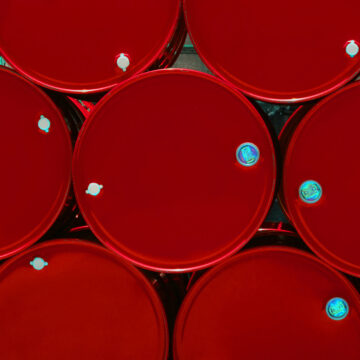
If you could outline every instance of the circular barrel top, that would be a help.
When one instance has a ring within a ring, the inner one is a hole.
[[[71,179],[71,170],[72,148],[70,134],[64,119],[52,101],[43,91],[10,70],[0,69],[0,151],[2,155],[0,184],[1,194],[0,219],[0,258],[10,256],[30,245],[42,237],[55,221],[62,209],[68,196]]]
[[[288,144],[285,157],[283,178],[282,197],[286,210],[304,241],[321,257],[339,269],[355,276],[360,276],[360,246],[356,229],[358,218],[358,205],[360,201],[360,168],[358,164],[359,147],[358,135],[360,128],[359,118],[360,114],[358,103],[360,96],[360,83],[354,83],[323,100],[310,110],[303,118],[291,135],[286,134]]]
[[[331,2],[324,0],[295,2],[286,0],[264,1],[226,0],[222,1],[208,0],[183,0],[188,29],[194,44],[200,56],[212,72],[229,81],[250,96],[266,101],[281,102],[298,102],[310,100],[323,96],[340,87],[360,72],[360,27],[358,19],[360,4],[357,0],[346,0],[339,2]]]
[[[207,267],[237,251],[252,237],[264,219],[272,201],[276,179],[274,147],[268,130],[263,120],[252,105],[240,94],[216,78],[196,72],[181,70],[162,70],[137,77],[120,86],[100,103],[85,124],[77,143],[73,164],[73,176],[75,191],[80,208],[91,229],[104,244],[139,266],[154,270],[185,271]]]
[[[0,315],[2,320],[0,327],[0,342],[2,357],[9,360],[22,359],[68,359],[111,360],[115,359],[130,360],[167,360],[168,338],[166,320],[160,300],[151,285],[140,272],[109,251],[97,245],[77,240],[57,240],[43,243],[10,260],[0,268]]]
[[[1,5],[0,24],[0,48],[9,64],[38,84],[52,89],[69,93],[89,93],[105,91],[125,79],[150,67],[164,51],[172,38],[180,15],[180,0],[129,0],[105,0],[101,1],[91,0],[57,0],[53,1],[37,0],[26,2],[19,0],[3,0]]]
[[[278,247],[265,247],[243,252],[211,270],[198,280],[188,294],[178,315],[174,336],[174,360],[227,360],[238,358],[258,360],[271,359],[287,360],[320,359],[336,360],[340,358],[355,360],[360,357],[360,299],[358,293],[344,277],[312,255],[292,248]],[[340,302],[347,305],[336,307]],[[336,320],[328,315],[339,316]]]

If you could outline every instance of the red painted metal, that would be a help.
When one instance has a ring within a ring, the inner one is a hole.
[[[189,271],[210,266],[238,251],[253,235],[263,221],[271,204],[276,180],[276,171],[274,149],[271,137],[265,124],[254,108],[243,96],[221,81],[211,76],[197,72],[182,70],[163,70],[142,75],[124,83],[98,104],[86,122],[79,137],[74,155],[73,168],[73,179],[76,196],[83,215],[93,232],[103,243],[140,267],[158,271]],[[244,167],[237,162],[235,153],[238,146],[245,142],[253,142],[259,147],[261,156],[258,163],[252,167]],[[85,194],[88,184],[93,182],[104,185],[98,197]]]
[[[69,201],[70,193],[72,148],[71,143],[70,133],[62,115],[47,95],[41,90],[12,71],[4,68],[0,70],[0,112],[1,118],[0,151],[2,155],[0,184],[1,194],[0,221],[0,259],[12,255],[29,246],[42,237],[60,215],[67,211],[65,204],[71,206]],[[37,125],[41,115],[51,120],[51,126],[48,133],[42,132]]]
[[[133,0],[129,1],[107,0],[102,1],[88,0],[77,0],[75,5],[72,0],[53,1],[35,0],[25,4],[22,0],[2,0],[0,19],[0,49],[6,59],[13,67],[39,85],[55,90],[75,94],[83,94],[106,91],[123,80],[152,67],[165,67],[170,66],[178,54],[186,36],[186,30],[182,14],[180,0]],[[123,53],[130,58],[130,65],[125,72],[116,65],[116,59]]]
[[[360,70],[360,54],[352,58],[346,52],[346,45],[349,40],[353,40],[360,44],[360,28],[358,18],[360,3],[356,0],[346,0],[339,2],[331,2],[324,0],[295,2],[286,0],[262,1],[226,0],[222,1],[208,0],[184,0],[185,17],[192,40],[200,56],[212,72],[231,82],[248,95],[262,100],[276,102],[301,102],[321,97],[340,87],[357,75]]]
[[[187,274],[178,273],[170,274],[156,272],[140,269],[140,270],[152,284],[160,298],[164,306],[167,317],[170,333],[173,329],[176,316],[183,299],[186,293],[186,289],[189,280]],[[95,236],[92,233],[87,225],[83,225],[74,227],[64,234],[64,237],[72,239],[77,239],[99,243]]]
[[[299,250],[285,247],[262,247],[243,252],[209,271],[195,284],[185,299],[176,322],[174,338],[174,360],[225,360],[237,358],[260,360],[265,359],[289,360],[320,359],[336,360],[340,359],[357,360],[360,356],[360,300],[359,295],[347,279],[327,265],[313,256]],[[327,317],[326,308],[327,301],[335,297],[342,297],[349,303],[350,312],[346,319],[338,322]]]
[[[276,222],[265,222],[261,226],[252,239],[246,246],[242,251],[263,246],[282,246],[293,247],[298,249],[307,251],[308,250],[305,244],[299,237],[292,226],[288,223]],[[186,291],[189,291],[192,287],[208,270],[204,269],[199,271],[194,272],[189,276],[189,280],[187,284]]]
[[[292,132],[292,136],[286,135],[287,140],[282,187],[280,194],[281,200],[295,227],[303,239],[316,254],[340,270],[356,276],[360,276],[360,246],[355,225],[358,220],[358,205],[360,201],[360,169],[357,162],[358,148],[358,134],[360,130],[359,118],[360,114],[358,103],[360,96],[360,83],[354,83],[320,102],[305,115],[297,127],[287,125]],[[305,180],[315,180],[321,185],[323,192],[322,198],[316,204],[306,204],[299,199],[299,187]]]
[[[166,360],[168,353],[168,334],[165,313],[155,290],[140,272],[111,252],[97,245],[77,240],[59,240],[43,243],[8,261],[0,268],[0,315],[2,320],[0,342],[2,358],[9,360],[26,359],[49,359],[60,360],[64,359],[143,360]],[[35,270],[30,264],[35,257],[40,257],[49,264],[41,270]]]
[[[80,100],[72,97],[68,97],[68,98],[76,107],[81,113],[84,118],[87,119],[90,113],[94,108],[95,105],[91,102],[90,101]]]

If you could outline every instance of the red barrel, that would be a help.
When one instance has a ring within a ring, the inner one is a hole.
[[[299,123],[299,113],[292,118],[287,125],[282,135],[282,141],[286,148],[282,186],[280,197],[282,203],[297,230],[303,239],[315,253],[335,267],[345,272],[360,277],[360,246],[354,226],[358,220],[358,205],[360,201],[359,183],[360,179],[360,169],[357,163],[358,145],[358,136],[360,129],[359,121],[360,111],[358,104],[360,97],[360,83],[354,83],[323,100],[310,110]]]
[[[166,318],[160,299],[154,289],[140,272],[109,251],[91,243],[74,240],[60,240],[43,243],[6,262],[0,269],[0,314],[1,318],[0,343],[2,358],[9,360],[26,359],[30,360],[49,359],[57,360],[68,359],[111,360],[115,359],[130,360],[166,360],[168,356],[168,336]]]
[[[71,142],[70,125],[66,123],[62,115],[54,104],[44,92],[12,71],[4,68],[0,70],[0,110],[2,129],[0,137],[0,151],[2,155],[2,175],[0,179],[1,196],[0,219],[0,259],[12,255],[34,243],[48,231],[58,217],[72,210],[73,202],[70,191],[72,147]]]
[[[188,29],[195,47],[203,60],[212,72],[231,82],[248,95],[264,101],[279,102],[301,102],[321,97],[340,87],[357,75],[360,70],[360,28],[358,17],[360,10],[360,3],[355,0],[347,0],[331,3],[325,0],[295,2],[286,0],[264,1],[226,0],[222,1],[208,0],[184,0],[184,8]]]
[[[198,72],[182,70],[163,70],[145,74],[124,83],[98,104],[86,122],[78,140],[73,159],[73,177],[75,192],[82,214],[96,236],[106,245],[140,267],[158,271],[189,271],[207,267],[238,251],[252,236],[263,221],[272,202],[276,179],[275,155],[271,136],[263,120],[250,103],[240,94],[216,78]]]
[[[299,250],[280,246],[281,247],[262,247],[243,252],[209,271],[195,284],[185,299],[176,322],[174,338],[174,360],[228,360],[238,358],[258,360],[269,359],[289,360],[320,359],[335,360],[339,359],[356,360],[360,358],[360,297],[349,281],[330,267],[313,256]]]
[[[185,39],[186,31],[183,19],[180,0],[133,0],[129,1],[109,0],[100,1],[90,0],[77,0],[75,5],[72,0],[52,1],[35,0],[26,4],[21,0],[3,0],[0,18],[0,49],[6,60],[18,71],[41,86],[68,93],[83,94],[106,91],[123,80],[152,67],[166,67],[171,65],[179,53]]]

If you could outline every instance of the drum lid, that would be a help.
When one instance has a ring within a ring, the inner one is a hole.
[[[304,241],[321,257],[339,269],[355,276],[360,276],[360,246],[356,229],[356,225],[358,221],[358,205],[360,201],[360,169],[358,165],[359,143],[358,135],[360,130],[360,110],[358,104],[360,97],[360,83],[354,83],[323,100],[308,112],[294,132],[287,147],[284,165],[283,184],[283,197],[286,208],[294,224]],[[300,188],[304,188],[308,180],[320,185],[319,192],[314,192],[316,202],[305,198],[306,202],[300,196]]]
[[[0,46],[7,61],[19,71],[38,84],[52,89],[70,93],[85,93],[105,91],[126,78],[145,70],[160,56],[173,36],[180,13],[180,0],[133,0],[129,1],[109,0],[100,1],[90,0],[58,0],[52,1],[36,0],[29,2],[18,0],[3,0],[1,5],[0,22]]]
[[[336,360],[340,358],[352,360],[358,359],[360,355],[359,343],[360,339],[360,299],[356,291],[344,277],[313,256],[295,249],[282,247],[259,248],[242,253],[211,270],[200,279],[189,292],[180,310],[175,328],[174,341],[174,360],[256,359],[303,360],[304,358]],[[328,302],[335,297],[343,299],[347,302],[349,313],[342,321],[330,319],[326,310]]]
[[[115,359],[130,360],[167,360],[168,340],[166,320],[161,303],[155,291],[139,271],[126,263],[114,254],[96,245],[78,240],[60,240],[44,243],[25,252],[5,264],[0,271],[0,313],[2,321],[0,327],[0,344],[3,358],[8,360],[23,359],[35,360],[42,359],[96,359],[111,360]]]
[[[220,2],[213,0],[184,0],[184,7],[189,32],[199,54],[212,72],[233,83],[247,94],[261,100],[277,102],[297,102],[309,100],[323,96],[340,87],[355,76],[360,70],[360,28],[358,18],[360,3],[356,0],[348,0],[337,2],[331,2],[324,0],[295,2],[286,0],[266,1],[225,0]]]
[[[80,208],[91,229],[102,242],[139,266],[155,270],[182,271],[206,267],[237,251],[252,237],[264,219],[272,201],[276,179],[276,171],[274,149],[271,137],[263,120],[250,103],[240,94],[214,77],[197,72],[181,70],[163,70],[146,74],[131,80],[117,88],[99,104],[86,122],[78,140],[74,155],[73,176],[75,191]],[[252,166],[243,166],[237,160],[236,154],[240,144],[254,144],[260,152],[259,160]]]
[[[0,151],[2,155],[2,175],[0,179],[1,196],[0,219],[0,258],[9,256],[32,244],[45,234],[62,210],[69,192],[71,177],[71,167],[72,149],[69,131],[65,122],[57,108],[44,92],[12,71],[5,69],[0,69],[0,121],[1,125],[0,140]]]

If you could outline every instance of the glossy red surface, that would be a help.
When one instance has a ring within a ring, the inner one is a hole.
[[[85,124],[78,140],[74,155],[73,176],[75,191],[80,208],[91,229],[102,242],[139,266],[151,269],[169,271],[184,271],[207,267],[237,251],[250,239],[262,222],[272,202],[276,177],[274,150],[271,137],[261,117],[244,97],[214,77],[197,72],[181,70],[163,70],[146,74],[133,79],[116,89],[99,104]],[[261,155],[258,163],[252,167],[244,167],[237,162],[235,153],[238,146],[245,142],[253,142],[259,147]],[[84,192],[92,181],[104,186],[99,196],[90,196]]]
[[[137,269],[124,262],[114,254],[94,244],[73,240],[44,242],[8,262],[0,268],[0,315],[2,320],[0,330],[0,343],[2,358],[8,360],[26,359],[31,360],[95,359],[110,360],[116,359],[129,360],[166,360],[168,335],[165,315],[160,301],[154,290]],[[29,263],[36,257],[40,257],[49,264],[41,270],[35,270]]]
[[[174,337],[174,360],[215,360],[250,359],[254,360],[273,359],[286,360],[321,359],[336,360],[340,359],[357,360],[360,356],[360,299],[358,293],[345,278],[313,256],[295,249],[280,247],[266,247],[244,252],[211,270],[198,281],[186,297],[177,319]],[[350,310],[349,315],[344,320],[334,321],[326,315],[326,303],[334,297],[342,297],[348,302]]]
[[[221,1],[209,0],[183,0],[188,29],[198,53],[213,72],[236,85],[247,94],[262,100],[280,102],[296,102],[308,100],[322,96],[338,88],[357,74],[360,70],[360,54],[352,58],[345,53],[346,42],[353,40],[360,44],[360,28],[358,18],[360,10],[360,2],[356,0],[346,0],[338,2],[331,2],[324,0],[295,2],[286,0],[266,1],[225,0]]]
[[[283,201],[294,224],[304,241],[321,257],[339,269],[356,276],[360,276],[360,245],[357,234],[356,225],[358,221],[358,208],[360,201],[360,168],[357,161],[359,151],[360,109],[358,104],[360,97],[360,83],[354,83],[322,101],[307,114],[296,129],[289,143],[286,153],[283,178]],[[298,195],[299,187],[305,180],[316,180],[322,187],[323,195],[319,202],[311,205],[301,201]]]
[[[76,107],[81,113],[84,117],[86,119],[87,119],[91,111],[93,110],[95,105],[92,102],[80,100],[77,99],[72,97],[68,97],[68,98]]]
[[[180,14],[180,0],[133,0],[129,1],[109,0],[98,1],[92,0],[55,0],[51,1],[35,0],[28,2],[21,0],[2,0],[0,18],[0,47],[7,61],[18,70],[40,85],[70,93],[84,93],[102,91],[108,89],[126,78],[145,70],[162,54],[171,40]],[[116,60],[121,53],[128,54],[131,63],[126,72],[117,67]]]
[[[47,231],[54,222],[62,209],[68,195],[71,179],[71,165],[72,149],[69,131],[61,115],[55,106],[45,93],[31,83],[9,70],[2,68],[0,72],[0,107],[1,129],[0,136],[1,170],[0,184],[1,194],[0,219],[0,258],[9,256],[34,243]],[[41,114],[51,120],[50,132],[44,133],[39,129],[38,124]]]

